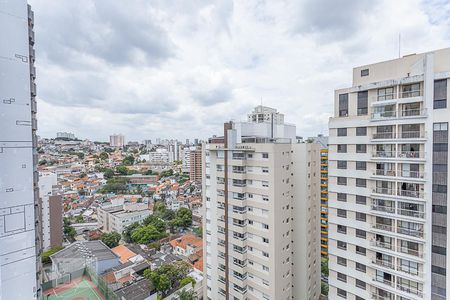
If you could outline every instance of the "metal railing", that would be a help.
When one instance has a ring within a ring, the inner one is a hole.
[[[394,281],[390,281],[383,278],[375,277],[373,279],[374,281],[382,283],[388,285],[392,287],[394,287]]]
[[[402,291],[412,294],[417,295],[420,297],[424,296],[423,295],[423,291],[418,289],[413,288],[410,286],[404,286],[398,283],[397,284],[397,288],[401,290]]]
[[[395,177],[396,175],[396,171],[394,170],[388,170],[380,169],[376,169],[373,173],[373,175],[384,176],[388,176]]]
[[[427,109],[405,109],[405,110],[401,110],[401,117],[407,117],[422,116],[426,116]]]
[[[395,132],[381,132],[379,133],[374,133],[373,135],[373,139],[394,139],[396,136]]]
[[[374,264],[383,267],[388,268],[394,270],[395,268],[394,263],[391,261],[389,261],[381,259],[376,259],[371,262]]]
[[[420,171],[406,171],[404,170],[399,172],[399,176],[407,178],[418,178],[423,179],[425,177],[425,173]]]
[[[401,158],[424,158],[424,152],[418,151],[399,151],[398,153],[398,157]]]
[[[376,223],[372,225],[373,228],[386,231],[393,232],[393,226],[391,225]]]
[[[423,95],[423,94],[422,90],[413,90],[411,91],[407,91],[401,92],[401,95],[400,93],[401,98],[405,98],[418,97]]]
[[[388,195],[395,195],[395,189],[391,188],[377,187],[374,190],[373,188],[373,193]]]
[[[373,157],[386,158],[395,158],[396,156],[396,152],[394,151],[374,151],[372,155]]]
[[[392,243],[387,243],[379,241],[371,241],[371,245],[377,247],[394,251],[394,244]]]
[[[383,111],[379,112],[373,112],[371,115],[371,119],[381,119],[392,118],[396,118],[397,114],[397,112],[395,111]]]
[[[423,211],[419,211],[403,209],[398,208],[397,211],[398,214],[401,215],[410,217],[419,218],[423,219],[425,217],[425,213]]]
[[[424,198],[424,193],[422,191],[410,190],[398,190],[398,191],[397,195],[399,196],[413,198]]]
[[[425,137],[425,133],[421,131],[404,131],[399,134],[399,138],[402,139],[410,139],[423,138]]]
[[[424,234],[423,229],[421,230],[411,229],[409,228],[397,227],[397,233],[410,236],[415,237],[423,238]]]
[[[371,208],[372,210],[382,212],[391,213],[395,213],[395,209],[394,207],[378,205],[372,205]]]
[[[422,251],[417,250],[405,247],[403,247],[399,246],[397,250],[397,251],[401,253],[410,255],[415,256],[421,258],[425,257],[424,256],[424,252]]]

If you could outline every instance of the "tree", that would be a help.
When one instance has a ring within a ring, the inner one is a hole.
[[[47,164],[47,160],[43,159],[44,160],[40,160],[38,164],[41,165],[46,165]]]
[[[122,175],[128,175],[128,168],[125,166],[120,166],[116,167],[116,172],[117,172]]]
[[[71,222],[70,221],[66,216],[63,220],[64,224],[63,227],[64,235],[71,241],[73,241],[76,234],[76,230],[71,226]]]
[[[146,225],[148,226],[143,226],[136,229],[132,232],[131,237],[132,241],[139,244],[149,244],[156,241],[161,239],[167,236],[167,234],[168,233],[159,231],[154,225]]]
[[[130,155],[128,156],[126,156],[122,161],[122,165],[129,166],[129,165],[133,165],[135,161],[135,160],[134,156]]]
[[[187,208],[182,207],[184,208],[179,208],[176,213],[175,218],[171,221],[171,225],[175,226],[176,227],[186,228],[192,225],[192,211]]]
[[[102,160],[106,160],[110,157],[109,156],[107,152],[101,152],[99,156],[100,159]]]
[[[176,261],[176,262],[165,264],[153,271],[150,269],[144,270],[144,277],[151,282],[156,289],[164,295],[167,291],[178,286],[182,278],[183,280],[190,271],[191,267],[187,262],[181,261]]]
[[[184,289],[183,290],[177,293],[178,298],[176,299],[183,300],[194,300],[196,299],[195,294],[193,290],[189,291],[188,291]]]
[[[322,257],[321,260],[321,270],[322,276],[323,274],[326,278],[327,277],[329,276],[328,259],[326,257]]]
[[[152,175],[153,173],[154,172],[150,169],[148,170],[143,174],[146,175]]]
[[[84,172],[82,172],[79,176],[79,178],[84,178],[88,175]]]
[[[102,242],[106,244],[109,248],[112,248],[118,246],[121,236],[119,233],[112,231],[114,232],[108,233],[106,233],[102,234],[101,239]]]
[[[180,281],[180,287],[183,287],[190,283],[192,283],[193,288],[194,287],[196,283],[195,279],[189,276],[188,276],[184,278]]]
[[[163,171],[160,173],[160,177],[161,179],[163,178],[172,176],[174,173],[175,172],[171,169]]]
[[[323,282],[321,282],[321,294],[327,296],[329,291],[329,287],[328,284],[327,284]]]
[[[119,194],[119,193],[127,191],[127,186],[128,180],[125,178],[113,177],[108,179],[106,185],[102,187],[99,191],[99,193],[104,193],[102,194],[108,193],[112,193]]]
[[[104,178],[107,179],[112,178],[114,175],[114,171],[111,169],[105,169],[103,173]]]
[[[166,207],[164,202],[160,201],[158,201],[154,203],[153,210],[153,214],[157,216],[162,216],[162,214],[166,211]]]
[[[84,153],[81,152],[77,152],[76,155],[77,155],[79,159],[83,159],[84,157]]]
[[[140,224],[137,222],[135,222],[125,227],[124,231],[122,233],[123,238],[126,243],[131,243],[132,241],[131,236],[134,230],[140,227]]]
[[[43,252],[41,255],[41,260],[43,264],[46,264],[51,262],[50,256],[64,248],[65,247],[60,246],[56,246],[58,247],[55,247]]]
[[[155,215],[150,215],[143,220],[143,224],[146,226],[149,225],[153,225],[159,232],[164,233],[166,230],[166,226],[165,222]]]
[[[77,215],[74,219],[75,223],[83,223],[84,221],[84,219],[82,215]]]

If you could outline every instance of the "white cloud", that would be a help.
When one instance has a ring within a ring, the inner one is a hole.
[[[39,135],[53,137],[56,131],[72,131],[81,137],[106,140],[109,134],[116,132],[124,133],[130,141],[151,138],[205,138],[221,132],[222,123],[230,119],[243,119],[248,111],[262,100],[265,105],[273,106],[286,115],[286,121],[297,124],[297,134],[305,136],[326,132],[327,120],[331,113],[334,89],[351,84],[351,69],[356,66],[398,57],[398,33],[402,34],[402,54],[427,51],[448,46],[450,38],[449,25],[450,5],[440,0],[421,2],[417,0],[379,1],[331,1],[261,1],[182,1],[168,0],[115,2],[95,0],[68,1],[30,0],[35,16],[39,109]]]

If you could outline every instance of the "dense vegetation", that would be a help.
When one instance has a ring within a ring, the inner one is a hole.
[[[172,263],[163,265],[157,269],[153,271],[150,269],[144,270],[144,277],[151,282],[157,291],[161,293],[164,297],[167,296],[168,292],[181,286],[181,281],[185,284],[192,282],[193,279],[184,280],[192,267],[187,262],[181,261],[177,261]]]

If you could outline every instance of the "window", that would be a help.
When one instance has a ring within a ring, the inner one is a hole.
[[[447,131],[448,129],[448,123],[434,123],[433,126],[433,130],[436,131]]]
[[[446,276],[446,268],[443,268],[439,266],[432,265],[432,273],[438,274],[441,275]]]
[[[365,274],[366,270],[366,266],[360,263],[356,262],[355,268],[357,271],[364,272]]]
[[[338,144],[337,147],[337,152],[340,153],[347,153],[347,145],[345,144]]]
[[[268,187],[269,186],[269,182],[267,181],[262,181],[262,186],[264,187]]]
[[[343,266],[347,266],[347,260],[345,258],[338,256],[337,257],[337,262],[338,264]]]
[[[447,79],[442,79],[444,80],[435,80],[434,83],[434,106],[433,104],[434,109],[439,109],[446,108],[447,106]]]
[[[268,167],[262,167],[262,172],[264,173],[268,173],[269,171]]]
[[[346,299],[347,297],[347,293],[346,291],[339,288],[337,288],[337,295],[341,297]]]
[[[360,229],[356,229],[355,233],[356,237],[366,239],[366,231]]]
[[[367,127],[356,127],[356,136],[367,136]]]
[[[337,248],[344,250],[348,249],[347,248],[347,243],[342,241],[337,241]]]
[[[420,95],[421,93],[420,88],[420,84],[418,83],[414,83],[416,84],[411,84],[402,86],[402,98],[415,97],[421,96]]]
[[[357,212],[356,213],[356,220],[366,222],[366,215],[365,213]]]
[[[347,232],[347,227],[343,225],[337,225],[337,232],[339,233],[346,234]]]
[[[361,204],[366,205],[367,201],[366,203],[366,197],[364,196],[356,195],[356,204]]]
[[[357,254],[364,255],[365,257],[366,253],[366,248],[362,247],[357,245],[355,249],[355,251]]]
[[[340,185],[347,185],[347,178],[345,177],[337,177],[337,184]]]
[[[359,187],[366,187],[367,183],[366,184],[366,179],[356,178],[356,186]]]
[[[340,169],[347,169],[347,161],[337,161],[337,168]]]
[[[267,159],[269,158],[269,154],[267,153],[262,153],[262,158]]]
[[[388,87],[390,88],[384,88],[378,89],[378,101],[381,101],[394,99],[394,88],[392,87]]]
[[[367,151],[367,145],[365,144],[357,144],[356,147],[356,153],[366,153]]]
[[[269,253],[263,251],[262,253],[264,257],[269,257]]]
[[[360,91],[362,92],[358,92],[357,105],[357,115],[359,116],[368,114],[368,91]]]
[[[337,200],[340,201],[346,202],[347,200],[347,194],[343,193],[337,193]]]
[[[348,94],[340,94],[339,97],[339,117],[347,117],[348,115]]]
[[[342,209],[337,209],[337,215],[338,217],[347,218],[347,211]]]
[[[366,284],[365,282],[358,279],[356,279],[355,282],[356,287],[360,288],[365,290],[366,288]]]
[[[338,128],[337,131],[337,136],[347,136],[347,128]]]
[[[269,239],[264,237],[263,236],[262,241],[265,243],[269,243]]]
[[[356,170],[365,170],[367,169],[366,162],[362,161],[356,161]]]
[[[370,75],[369,74],[369,69],[362,69],[360,73],[362,78],[363,77]]]
[[[344,282],[347,282],[347,276],[345,274],[341,273],[338,272],[337,275],[337,279]]]

